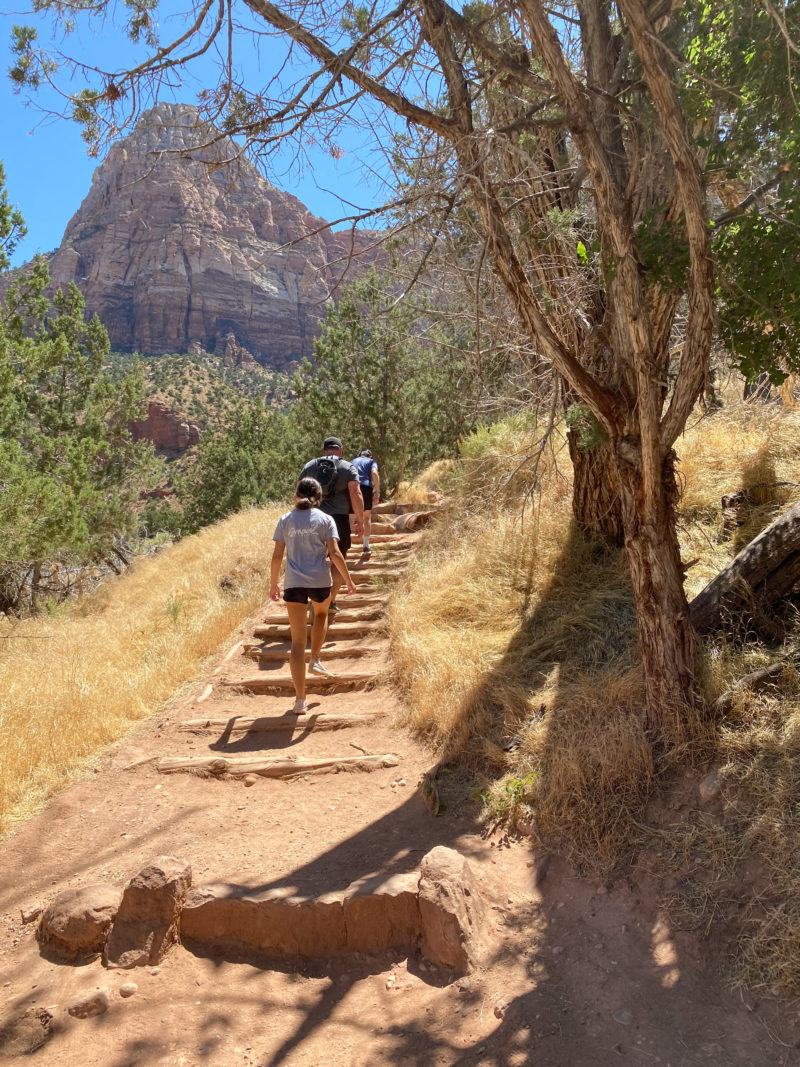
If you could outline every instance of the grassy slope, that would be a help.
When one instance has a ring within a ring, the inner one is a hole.
[[[741,947],[735,955],[735,974],[761,987],[800,991],[800,807],[800,684],[791,670],[772,694],[742,695],[723,722],[676,722],[673,739],[655,752],[641,729],[641,683],[637,665],[635,623],[623,554],[587,544],[571,527],[568,462],[563,446],[525,463],[536,434],[517,419],[468,441],[460,470],[443,473],[455,495],[451,524],[434,531],[394,602],[391,621],[396,678],[408,697],[410,723],[434,743],[453,773],[439,776],[444,803],[473,792],[491,818],[524,823],[545,846],[562,850],[581,866],[605,872],[634,861],[647,865],[667,884],[674,922],[707,931],[714,916],[728,918]],[[684,490],[679,519],[683,558],[700,560],[688,571],[687,590],[691,597],[772,517],[800,497],[800,486],[762,487],[795,479],[800,457],[800,415],[760,405],[730,409],[701,419],[678,444]],[[796,640],[792,616],[769,647],[755,637],[743,647],[709,640],[703,652],[703,685],[711,700],[742,674],[768,662]],[[760,503],[732,535],[723,530],[719,501],[723,493],[753,486]],[[724,784],[720,811],[699,805],[695,784],[709,766],[720,768]],[[658,806],[679,788],[689,772],[688,814],[677,821]]]
[[[136,721],[153,712],[182,685],[192,680],[203,661],[223,644],[237,625],[265,600],[268,593],[270,540],[274,523],[281,510],[277,505],[241,513],[136,563],[122,578],[107,582],[93,594],[69,605],[61,615],[0,624],[0,679],[0,832],[7,830],[38,807],[47,796],[83,771],[102,747],[123,735]],[[228,574],[224,589],[219,582]]]

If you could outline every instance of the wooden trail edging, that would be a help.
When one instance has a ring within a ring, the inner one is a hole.
[[[364,658],[381,655],[381,650],[373,646],[359,646],[344,648],[334,646],[330,648],[323,647],[320,654],[321,660]],[[281,650],[265,649],[260,645],[246,645],[244,653],[248,658],[257,662],[278,664],[287,663],[290,655],[290,647]],[[306,649],[305,658],[307,662],[310,658],[310,651]],[[288,639],[284,644],[289,645]]]
[[[301,715],[266,716],[244,716],[210,717],[186,720],[177,724],[177,730],[185,732],[198,732],[209,729],[228,730],[232,733],[242,733],[305,730],[333,730],[368,724],[386,715],[383,711],[377,710],[373,712],[349,713],[338,713],[313,712]]]
[[[375,634],[377,628],[375,624],[361,623],[343,623],[334,629],[329,628],[328,640],[359,638]],[[258,626],[253,629],[253,636],[262,640],[285,641],[289,640],[289,628],[288,624],[273,626]]]
[[[316,693],[341,691],[345,689],[362,688],[377,680],[381,676],[376,672],[370,671],[327,676],[307,675],[306,682],[306,691]],[[244,679],[223,681],[221,685],[254,693],[282,692],[294,694],[294,685],[291,675],[277,675],[271,671]]]
[[[309,758],[248,756],[230,757],[206,756],[166,757],[159,760],[157,767],[159,773],[192,772],[209,774],[215,776],[230,775],[235,777],[251,774],[274,778],[295,776],[300,774],[342,770],[367,771],[399,765],[399,757],[393,753],[389,754]]]
[[[377,621],[383,614],[379,609],[367,610],[349,610],[343,607],[339,612],[329,618],[328,624],[329,630],[340,623]],[[267,616],[271,625],[289,625],[289,618],[288,613]]]

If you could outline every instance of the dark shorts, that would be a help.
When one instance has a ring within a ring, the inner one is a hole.
[[[336,525],[338,534],[339,546],[342,556],[346,555],[351,546],[351,538],[350,515],[339,515],[337,514],[332,516]]]
[[[364,503],[364,511],[371,511],[373,504],[373,487],[371,486],[367,487],[362,484],[360,487]]]
[[[317,603],[322,603],[331,596],[331,586],[319,588],[293,587],[284,590],[283,599],[286,602],[305,604],[310,600]]]

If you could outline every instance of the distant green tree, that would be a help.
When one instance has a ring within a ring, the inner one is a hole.
[[[330,309],[314,348],[314,361],[303,360],[293,382],[298,404],[293,414],[318,451],[323,436],[333,432],[344,440],[346,455],[355,454],[361,447],[369,447],[380,465],[384,485],[390,491],[405,477],[436,459],[454,454],[459,439],[473,424],[467,408],[472,379],[468,361],[453,340],[436,331],[426,316],[390,292],[385,280],[372,270],[346,289],[336,307]]]
[[[109,350],[107,333],[96,316],[85,322],[83,296],[74,284],[56,293],[51,304],[44,293],[50,278],[45,260],[35,259],[32,269],[16,279],[0,302],[0,496],[0,609],[17,611],[25,597],[35,608],[42,568],[47,563],[82,564],[107,555],[116,539],[135,528],[135,505],[142,489],[155,478],[156,460],[147,444],[134,444],[126,424],[139,414],[143,392],[141,375],[134,372],[115,384],[103,364]]]
[[[293,420],[284,414],[267,411],[262,402],[242,400],[227,417],[223,426],[204,435],[199,446],[197,461],[178,484],[178,494],[183,506],[187,529],[198,529],[250,505],[291,498],[295,478],[304,458],[304,447]]]
[[[22,238],[26,235],[27,231],[22,214],[18,209],[10,203],[5,186],[6,180],[4,166],[0,163],[0,270],[6,270],[9,265],[9,258]]]

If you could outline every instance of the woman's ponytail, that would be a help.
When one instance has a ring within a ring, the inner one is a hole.
[[[296,489],[296,496],[300,498],[295,505],[296,509],[301,510],[307,510],[314,507],[318,507],[322,500],[322,488],[320,484],[316,479],[309,477],[304,477],[298,483]]]

